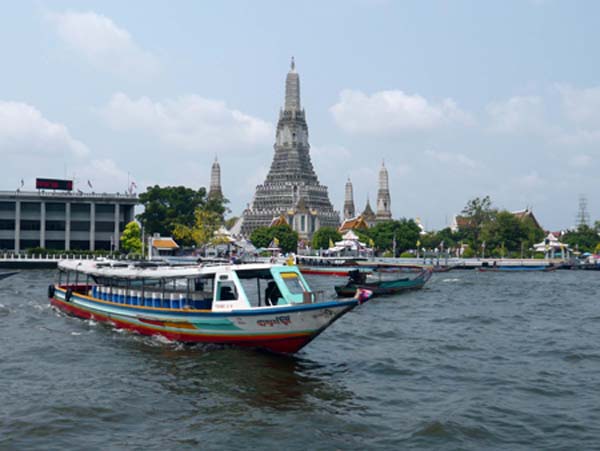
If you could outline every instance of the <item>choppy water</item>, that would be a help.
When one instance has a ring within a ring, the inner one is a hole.
[[[0,282],[0,449],[418,449],[591,449],[600,447],[600,273],[559,271],[552,273],[483,273],[459,271],[435,275],[424,290],[368,302],[337,322],[295,357],[282,357],[250,350],[212,347],[186,347],[113,330],[103,325],[64,316],[49,307],[45,293],[53,271],[25,271]],[[314,277],[309,280],[317,287],[330,289],[335,279]]]

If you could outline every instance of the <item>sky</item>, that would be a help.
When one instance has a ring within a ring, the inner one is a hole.
[[[272,160],[276,121],[284,99],[284,81],[293,55],[300,75],[302,104],[306,111],[313,163],[321,184],[326,185],[335,208],[342,212],[346,179],[353,181],[355,206],[361,212],[368,197],[375,205],[378,173],[383,161],[388,169],[393,217],[419,218],[428,230],[444,228],[471,198],[489,195],[495,207],[513,211],[531,207],[544,228],[557,231],[575,225],[579,198],[585,196],[592,221],[599,219],[600,87],[597,45],[600,40],[600,2],[547,0],[467,1],[405,1],[367,0],[283,2],[277,1],[24,1],[4,3],[0,21],[0,118],[1,190],[34,189],[35,177],[74,178],[76,190],[121,193],[133,185],[138,193],[153,185],[209,186],[211,164],[217,156],[221,167],[223,192],[230,201],[231,215],[239,215],[252,198],[256,185],[263,182]]]

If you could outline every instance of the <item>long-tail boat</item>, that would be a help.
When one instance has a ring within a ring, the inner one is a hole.
[[[392,272],[390,267],[386,266],[380,271],[375,266],[372,273],[366,274],[362,272],[356,271],[351,272],[348,282],[344,285],[338,285],[334,287],[337,294],[341,297],[350,297],[358,290],[369,290],[373,296],[390,295],[409,290],[414,290],[422,288],[432,275],[432,269],[429,267],[422,268],[420,272],[412,277],[401,277],[402,272]]]
[[[48,288],[48,296],[53,306],[77,317],[109,323],[117,328],[130,330],[146,335],[159,335],[178,342],[228,344],[259,348],[280,353],[295,353],[316,337],[335,321],[369,298],[370,293],[358,290],[354,298],[342,301],[326,298],[324,292],[313,292],[296,266],[262,264],[174,267],[109,262],[68,260],[59,262],[59,281]]]

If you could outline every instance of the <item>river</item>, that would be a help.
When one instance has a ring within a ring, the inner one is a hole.
[[[69,317],[50,308],[46,292],[55,272],[30,270],[0,281],[0,449],[234,449],[474,449],[591,449],[600,447],[600,272],[569,271],[514,273],[483,273],[459,270],[435,274],[423,290],[372,300],[342,318],[293,358],[251,350],[211,346],[184,346],[111,329],[105,325]],[[342,279],[313,276],[308,279],[314,288],[330,290]]]

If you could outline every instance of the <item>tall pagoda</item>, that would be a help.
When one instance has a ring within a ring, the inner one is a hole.
[[[303,238],[310,238],[315,231],[324,226],[339,227],[339,213],[335,211],[329,199],[327,187],[320,184],[312,164],[309,151],[308,130],[304,111],[301,107],[300,98],[300,80],[292,57],[291,68],[286,77],[284,109],[280,110],[274,147],[274,157],[268,174],[264,183],[257,186],[253,200],[243,214],[242,234],[248,235],[256,228],[270,225],[274,218],[283,216],[291,227]]]

